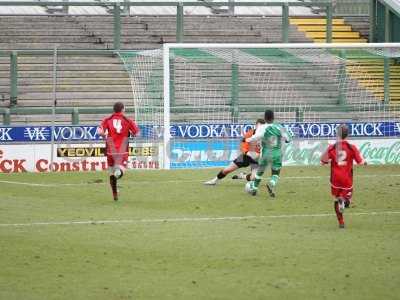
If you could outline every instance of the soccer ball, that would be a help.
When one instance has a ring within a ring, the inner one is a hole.
[[[246,193],[253,195],[253,196],[256,195],[257,191],[253,188],[253,183],[254,182],[250,181],[246,183],[245,188]]]
[[[122,177],[123,173],[121,169],[118,168],[114,170],[114,174],[113,175],[118,179]]]

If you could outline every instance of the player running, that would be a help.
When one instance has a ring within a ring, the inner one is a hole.
[[[330,177],[331,191],[334,201],[334,207],[339,224],[339,228],[344,228],[345,226],[343,214],[345,207],[349,207],[352,200],[353,182],[353,160],[358,164],[366,164],[362,156],[357,147],[349,143],[346,139],[348,137],[349,129],[345,124],[337,126],[337,135],[338,141],[334,144],[329,146],[321,158],[321,164],[331,164],[331,173]]]
[[[277,185],[282,165],[282,139],[287,143],[291,142],[292,139],[283,126],[274,122],[274,112],[271,110],[266,110],[264,116],[266,124],[260,126],[255,135],[246,139],[246,142],[252,143],[261,140],[261,156],[258,162],[259,166],[255,176],[255,180],[251,182],[251,190],[253,195],[257,194],[258,189],[262,176],[269,164],[271,167],[271,177],[267,185],[268,192],[271,197],[275,197],[275,189]]]
[[[123,102],[116,102],[113,107],[114,113],[110,116],[104,119],[98,129],[98,133],[106,139],[106,151],[108,167],[110,175],[110,184],[112,191],[114,200],[117,201],[118,197],[117,180],[123,176],[123,172],[126,167],[128,159],[129,143],[129,136],[130,134],[134,136],[138,135],[139,129],[135,122],[127,118],[124,114],[125,109]]]
[[[248,181],[254,179],[255,173],[257,169],[258,165],[257,161],[260,153],[260,147],[255,143],[249,143],[244,140],[254,135],[260,126],[266,122],[262,119],[258,119],[255,125],[255,129],[251,129],[246,132],[240,146],[241,154],[227,167],[219,172],[216,177],[204,183],[206,185],[215,185],[228,174],[231,173],[240,168],[244,168],[250,166],[251,170],[251,174],[245,175]],[[239,177],[233,177],[235,179]]]

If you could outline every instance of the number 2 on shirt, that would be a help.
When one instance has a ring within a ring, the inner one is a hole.
[[[122,127],[122,123],[120,119],[113,119],[113,126],[116,131],[118,134],[121,133]]]

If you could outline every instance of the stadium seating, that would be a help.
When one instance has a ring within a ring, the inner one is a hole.
[[[0,49],[51,49],[56,45],[62,49],[113,49],[113,15],[37,15],[27,16],[7,15],[0,18],[0,45]],[[129,78],[120,59],[116,56],[60,56],[58,63],[57,100],[57,107],[109,107],[116,100],[132,105],[132,90]],[[186,15],[184,23],[184,42],[232,42],[239,43],[282,42],[282,20],[280,16],[248,16]],[[295,80],[306,75],[293,69],[280,71],[278,75],[282,80],[273,86],[265,86],[257,92],[251,90],[253,74],[251,69],[242,69],[239,77],[241,116],[254,118],[252,113],[247,111],[249,107],[282,101],[278,90],[288,86],[296,87],[296,92],[286,105],[323,105],[334,110],[337,106],[338,92],[328,83],[329,79],[319,70],[308,69],[307,80],[300,85]],[[176,42],[176,17],[172,15],[150,15],[122,16],[121,49],[152,49],[161,47],[164,42]],[[52,103],[52,57],[18,56],[19,82],[18,107],[27,108],[51,107]],[[326,28],[324,19],[304,17],[290,19],[289,42],[300,42],[323,41]],[[365,41],[368,25],[367,19],[360,17],[334,18],[333,41]],[[224,76],[210,77],[219,88],[215,102],[229,112],[231,100],[229,72]],[[9,57],[0,56],[0,107],[9,107]],[[176,86],[175,103],[176,108],[188,107],[197,103],[202,95],[194,90],[190,95],[179,93],[180,90],[190,90],[190,84],[185,86]],[[41,123],[51,121],[51,116],[33,115],[13,115],[11,122],[16,123]],[[80,123],[99,121],[99,115],[92,114],[81,114]],[[392,68],[393,99],[397,99],[397,68]],[[348,69],[353,77],[355,84],[363,83],[352,70]],[[57,122],[71,121],[70,115],[61,115]],[[215,74],[215,70],[200,70],[202,77],[209,73]],[[179,118],[196,119],[196,115],[188,113]],[[368,92],[383,93],[370,90],[365,86]],[[183,75],[176,71],[177,78]],[[376,73],[377,78],[384,75]]]
[[[110,106],[114,101],[118,100],[127,103],[132,100],[132,92],[128,75],[118,57],[78,56],[61,56],[58,58],[57,75],[57,107],[103,107]],[[53,58],[48,56],[22,56],[18,58],[19,63],[18,66],[19,75],[18,86],[19,91],[18,98],[18,107],[51,107],[53,102],[52,89],[52,74],[52,62]],[[4,100],[8,100],[9,78],[9,59],[6,57],[0,57],[0,92],[3,96]],[[43,116],[37,116],[33,115],[29,117],[15,115],[12,119],[13,122],[30,122],[34,120],[39,121],[43,120]],[[7,106],[10,101],[2,101],[1,106]],[[70,117],[66,116],[68,122],[72,121]]]
[[[363,86],[368,90],[374,94],[377,98],[383,101],[384,99],[384,69],[382,59],[378,60],[368,60],[361,62],[361,68],[360,65],[360,61],[356,61],[357,67],[354,67],[354,64],[350,63],[347,67],[347,71],[350,76],[355,79]],[[400,65],[395,65],[394,60],[390,60],[390,94],[391,102],[400,104]]]
[[[306,36],[311,39],[315,42],[326,42],[326,19],[322,18],[291,18],[290,23],[297,26],[300,31],[305,32]],[[331,22],[333,23],[332,32],[332,42],[346,42],[350,43],[359,42],[367,42],[366,38],[362,37],[358,31],[353,31],[352,26],[345,22],[344,18],[336,18]]]
[[[347,67],[347,71],[350,76],[375,95],[379,99],[383,100],[384,96],[383,87],[384,68],[382,59],[370,59],[354,62],[350,62]],[[333,42],[343,42],[347,43],[368,42],[365,37],[368,33],[369,24],[365,17],[356,17],[337,18],[333,19],[332,38]],[[305,32],[306,36],[310,38],[315,42],[325,42],[326,30],[326,20],[322,18],[291,18],[290,23],[297,26],[300,31]],[[391,60],[390,83],[390,97],[392,102],[396,103],[400,103],[400,66],[396,65],[393,59]],[[362,68],[358,67],[361,62]],[[357,68],[353,66],[357,65]]]
[[[111,15],[67,16],[31,15],[33,16],[3,16],[0,21],[4,26],[0,26],[0,49],[51,49],[56,45],[62,49],[111,49],[113,45],[113,20]],[[58,62],[57,107],[108,107],[117,99],[126,103],[132,100],[132,92],[128,76],[119,58],[110,56],[101,58],[101,64],[98,57],[84,56],[86,57],[60,57]],[[185,18],[185,42],[277,42],[281,41],[281,17],[274,17],[189,16]],[[22,56],[18,58],[19,82],[18,107],[49,107],[52,103],[52,57]],[[151,49],[161,47],[163,42],[176,42],[176,20],[174,16],[142,16],[122,17],[121,47],[127,49]],[[0,106],[9,106],[9,57],[0,57]],[[310,42],[303,33],[297,31],[292,25],[289,31],[289,39],[293,42]],[[38,115],[27,116],[17,115],[12,117],[12,122],[40,122],[44,119]]]
[[[0,45],[0,49],[52,49],[56,43],[62,49],[113,49],[113,16],[39,16],[3,16],[0,21]],[[282,22],[280,17],[246,17],[212,16],[190,16],[185,18],[184,29],[184,42],[233,42],[237,43],[281,42],[281,26]],[[151,49],[160,47],[163,42],[176,42],[176,16],[134,16],[130,17],[122,17],[121,49]],[[297,31],[292,25],[289,30],[289,42],[311,42],[302,32]]]
[[[345,24],[347,24],[351,26],[352,30],[360,33],[360,36],[368,40],[369,40],[369,20],[367,17],[363,16],[344,16],[343,19]]]

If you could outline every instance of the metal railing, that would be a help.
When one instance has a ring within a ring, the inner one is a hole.
[[[312,3],[283,1],[281,2],[235,2],[231,1],[227,2],[144,2],[133,2],[129,1],[119,2],[49,2],[41,1],[42,2],[25,1],[17,2],[9,1],[0,2],[0,6],[94,6],[112,8],[113,16],[113,50],[119,50],[121,46],[121,7],[124,12],[124,8],[146,6],[163,6],[176,7],[176,42],[184,42],[184,7],[219,7],[224,6],[233,7],[280,7],[282,10],[282,42],[285,43],[289,42],[289,7],[310,7],[310,5],[324,8],[326,12],[326,42],[332,42],[332,26],[333,10],[331,1],[316,1]]]
[[[0,108],[0,113],[3,117],[3,124],[8,126],[11,122],[11,115],[44,115],[52,113],[52,107],[17,107],[18,87],[18,57],[25,56],[45,56],[50,57],[54,54],[54,50],[24,50],[4,51],[0,50],[0,55],[6,55],[10,57],[10,87],[11,99],[15,99],[10,107]],[[99,107],[66,107],[55,107],[55,114],[70,115],[72,124],[79,124],[80,120],[80,114],[105,114],[110,112],[111,108]],[[246,112],[249,108],[244,106],[240,108],[238,105],[239,99],[237,86],[239,81],[238,67],[234,62],[231,66],[231,80],[232,84],[231,95],[231,106],[233,118],[237,118],[239,112]],[[76,55],[83,56],[113,56],[118,54],[116,53],[131,52],[128,50],[122,50],[118,51],[110,50],[57,50],[57,55],[62,56],[72,56]],[[344,95],[339,95],[337,107],[322,104],[311,107],[313,111],[325,111],[329,108],[329,111],[350,111],[353,107],[347,105]],[[383,88],[384,94],[384,100],[381,105],[389,104],[390,90],[390,59],[385,58],[383,63],[384,71],[384,84]],[[171,112],[178,113],[187,111],[191,107],[185,108],[177,106],[171,105]],[[251,110],[256,110],[262,112],[265,107],[256,105],[251,107]],[[301,120],[301,110],[296,111],[296,115]],[[340,56],[345,60],[346,54],[341,51]],[[305,44],[291,44],[295,47],[301,46]],[[340,72],[344,73],[346,69],[341,69]],[[127,109],[132,112],[132,107]],[[187,47],[194,44],[186,44]],[[358,46],[356,43],[352,46]],[[285,109],[289,108],[285,105]],[[293,106],[293,110],[297,109]],[[372,43],[371,46],[376,46]]]
[[[400,5],[398,2],[391,0],[371,0],[370,7],[370,42],[399,42],[400,40],[399,28],[395,25],[400,23]]]
[[[92,6],[112,8],[113,18],[113,51],[103,50],[80,50],[80,54],[97,55],[113,54],[114,51],[119,51],[121,47],[121,7],[123,11],[135,6],[171,6],[176,7],[176,42],[184,42],[184,7],[187,6],[191,7],[196,6],[216,7],[227,6],[231,8],[243,6],[244,7],[282,7],[282,30],[281,34],[283,43],[289,42],[289,7],[308,7],[310,3],[294,2],[235,2],[231,1],[227,2],[166,2],[133,2],[129,1],[119,2],[70,2],[64,1],[60,2],[54,1],[42,2],[32,1],[21,1],[17,2],[9,1],[2,1],[0,6],[61,6],[65,7],[76,6]],[[11,107],[17,105],[18,91],[18,56],[23,55],[49,55],[53,51],[41,50],[32,51],[26,50],[20,50],[16,51],[0,51],[0,55],[10,55],[10,103]],[[326,42],[332,42],[332,3],[329,1],[317,1],[312,4],[326,8]],[[59,50],[59,53],[65,55],[76,52],[68,50]],[[63,11],[68,12],[68,10]]]
[[[355,16],[365,16],[369,15],[370,4],[370,0],[332,0],[333,14],[333,15],[344,16],[348,15]],[[319,1],[311,0],[307,0],[304,2],[308,2],[312,4],[314,5],[312,6],[319,6],[314,4],[314,3]],[[313,10],[318,11],[318,8]]]
[[[156,1],[152,2],[142,2],[125,0],[122,2],[92,2],[44,1],[4,1],[0,2],[0,6],[48,6],[52,7],[59,6],[66,8],[62,11],[68,13],[68,7],[90,6],[91,7],[104,7],[108,8],[112,11],[113,19],[113,49],[119,50],[121,46],[121,11],[126,15],[130,7],[160,6],[176,8],[176,42],[184,42],[184,7],[228,7],[228,14],[234,14],[234,7],[280,7],[282,11],[282,25],[281,34],[283,43],[289,42],[289,7],[319,7],[325,14],[326,20],[326,42],[332,42],[332,19],[335,14],[342,15],[369,15],[370,27],[369,31],[370,41],[384,42],[391,42],[391,23],[390,16],[393,15],[400,18],[400,6],[397,1],[389,0],[325,0],[307,0],[303,2],[293,2],[289,1],[273,2],[237,2],[233,0],[210,2],[181,1],[171,2]],[[383,27],[385,33],[384,38],[376,39],[377,28],[376,21],[382,21],[377,16],[377,8],[378,2],[385,6],[385,14]]]
[[[9,93],[10,103],[10,107],[13,107],[17,105],[18,93],[18,57],[23,56],[43,56],[41,55],[48,56],[53,55],[54,51],[52,50],[0,50],[0,56],[9,56],[10,64],[10,84]],[[115,50],[58,50],[58,55],[78,55],[76,54],[85,55],[96,55],[100,56],[109,55],[117,55]],[[124,50],[120,50],[117,52],[124,52]]]

